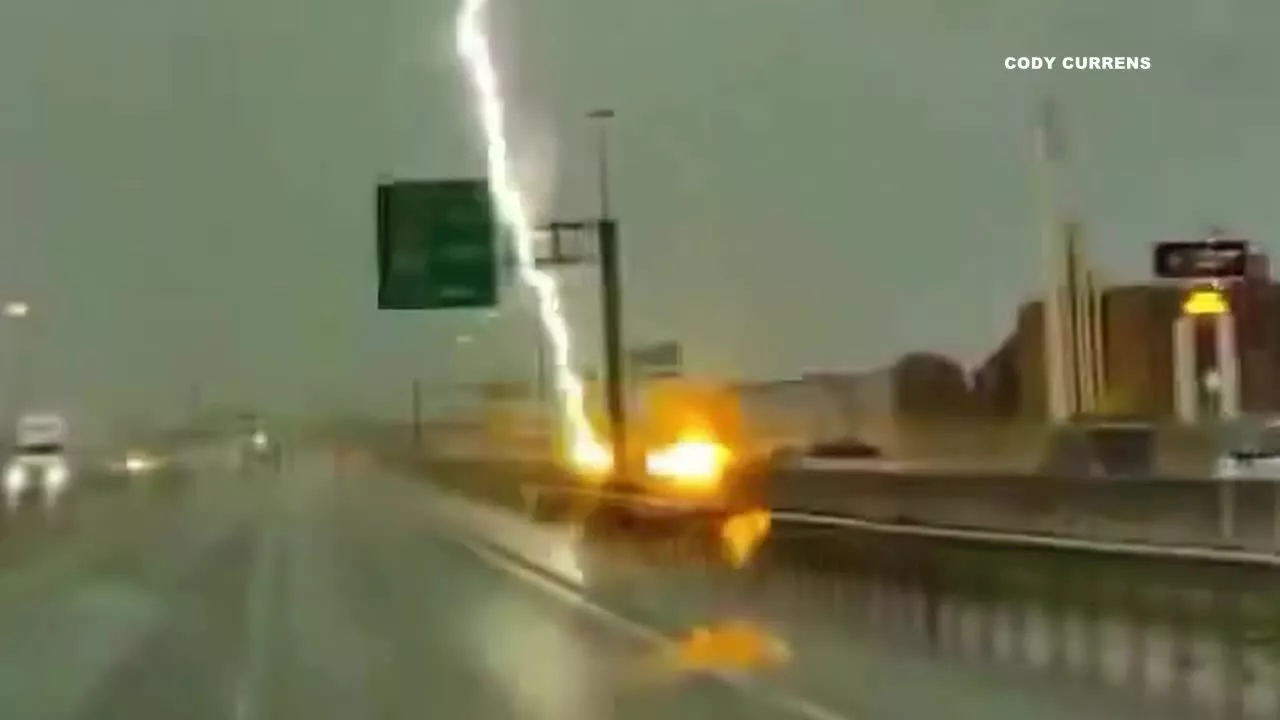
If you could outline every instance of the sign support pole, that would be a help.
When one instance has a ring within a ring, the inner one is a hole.
[[[584,262],[584,258],[564,251],[560,241],[563,232],[594,232],[598,244],[600,277],[600,293],[602,309],[605,399],[609,422],[609,439],[615,462],[615,471],[620,472],[627,457],[627,425],[623,352],[621,256],[618,244],[618,222],[611,218],[600,218],[593,221],[556,221],[542,228],[551,234],[555,251],[552,255],[537,260],[538,264],[544,266],[564,266]]]

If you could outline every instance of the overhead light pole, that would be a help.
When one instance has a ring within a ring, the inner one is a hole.
[[[582,254],[565,251],[564,240],[566,235],[578,233],[592,233],[597,244],[602,312],[605,398],[609,424],[608,435],[615,475],[624,477],[628,460],[627,411],[624,392],[622,292],[621,258],[618,221],[613,215],[611,203],[609,156],[609,126],[616,114],[612,109],[596,109],[586,115],[595,127],[599,212],[595,219],[572,221],[555,220],[540,228],[550,236],[550,252],[536,259],[539,265],[557,267],[584,263],[586,259]]]

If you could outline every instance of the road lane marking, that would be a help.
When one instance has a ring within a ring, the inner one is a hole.
[[[586,598],[567,581],[557,579],[549,573],[535,569],[532,562],[518,560],[509,552],[483,540],[465,537],[463,533],[455,530],[442,533],[490,565],[518,579],[624,633],[645,641],[667,647],[672,645],[671,639],[651,627],[635,621]],[[713,671],[706,674],[735,689],[765,702],[786,713],[807,720],[854,720],[847,716],[799,696],[734,673]]]
[[[266,640],[271,622],[271,608],[274,588],[279,578],[279,560],[281,541],[274,523],[269,523],[265,530],[261,525],[254,542],[253,559],[253,568],[246,594],[249,611],[242,668],[235,682],[233,706],[233,720],[254,720],[261,703],[262,683],[266,667]]]

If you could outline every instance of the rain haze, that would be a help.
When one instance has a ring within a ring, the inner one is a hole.
[[[1146,276],[1150,242],[1194,237],[1216,224],[1276,249],[1280,148],[1270,141],[1280,98],[1273,80],[1280,5],[1224,0],[1176,0],[1150,12],[1125,3],[996,0],[966,7],[937,1],[493,0],[492,15],[522,181],[542,218],[593,213],[592,144],[583,113],[601,105],[618,111],[611,133],[616,202],[625,248],[628,333],[634,342],[680,339],[693,369],[728,377],[780,377],[808,370],[874,367],[908,350],[937,350],[974,363],[993,347],[1039,282],[1039,226],[1031,134],[1037,103],[1051,93],[1065,110],[1076,191],[1096,258],[1111,280]],[[182,411],[194,385],[205,399],[288,410],[404,412],[411,377],[443,389],[449,382],[532,376],[535,363],[530,316],[514,292],[499,314],[378,313],[374,298],[373,188],[379,176],[440,178],[483,175],[482,141],[453,47],[453,2],[294,0],[10,0],[0,7],[0,295],[31,303],[31,317],[0,327],[6,385],[97,418],[161,416]],[[1152,70],[1140,72],[1014,72],[1001,65],[1007,55],[1150,56]],[[593,365],[598,334],[589,272],[566,274],[582,365]]]

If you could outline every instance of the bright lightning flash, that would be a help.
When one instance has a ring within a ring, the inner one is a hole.
[[[520,279],[536,294],[538,313],[543,332],[549,340],[554,368],[554,379],[559,398],[562,432],[567,441],[571,460],[576,466],[600,469],[612,465],[612,453],[597,440],[586,410],[583,383],[573,365],[571,333],[562,307],[560,290],[555,278],[536,266],[534,224],[513,171],[505,121],[505,103],[484,20],[489,0],[462,0],[456,19],[456,49],[469,77],[486,145],[490,190],[501,218],[511,232]]]

